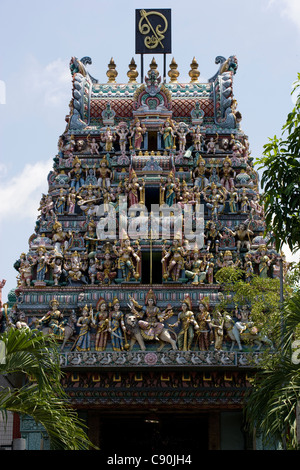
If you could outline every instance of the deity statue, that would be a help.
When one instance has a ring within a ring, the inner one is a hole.
[[[56,219],[52,227],[53,233],[52,238],[52,242],[54,246],[54,249],[56,252],[63,253],[68,249],[70,242],[71,239],[72,241],[73,235],[71,231],[67,232],[64,232],[63,229],[61,222],[60,222]]]
[[[95,317],[96,332],[95,345],[95,351],[103,351],[106,349],[108,337],[109,329],[109,315],[106,302],[102,297],[97,303],[96,308],[97,311]]]
[[[32,264],[30,260],[28,258],[25,253],[20,254],[19,269],[18,267],[19,275],[19,285],[21,286],[25,286],[30,287],[32,278]]]
[[[111,131],[110,127],[107,127],[104,133],[105,134],[101,136],[101,139],[104,143],[105,141],[105,149],[107,152],[111,152],[113,149],[113,143],[116,139],[116,137],[115,133]]]
[[[77,198],[76,191],[75,187],[71,187],[73,188],[69,188],[69,190],[67,198],[67,211],[69,215],[73,215],[75,213],[76,201]]]
[[[116,247],[116,245],[113,245],[113,251],[117,257],[118,263],[118,267],[121,271],[123,282],[128,282],[132,277],[137,281],[140,277],[140,264],[141,260],[139,256],[139,252],[140,250],[139,245],[137,250],[135,251],[131,245],[128,237],[122,240],[119,248]]]
[[[164,328],[164,325],[161,320],[161,313],[159,309],[156,304],[156,297],[151,288],[146,296],[145,303],[145,307],[143,308],[136,302],[134,298],[130,296],[131,306],[131,311],[135,314],[138,319],[138,324],[141,329],[141,333],[144,339],[148,340],[152,340],[154,339],[159,340],[159,336],[162,332]]]
[[[220,187],[213,183],[211,185],[206,187],[202,192],[204,199],[209,210],[211,216],[214,220],[218,220],[219,214],[223,212],[226,200],[226,193],[224,189]]]
[[[215,154],[216,152],[216,146],[218,142],[219,135],[217,134],[216,133],[216,138],[210,137],[209,141],[206,143],[207,151],[208,153],[212,153]]]
[[[76,350],[81,352],[90,350],[91,341],[90,334],[90,330],[95,327],[95,324],[93,316],[93,310],[90,305],[90,311],[87,305],[85,305],[82,310],[81,315],[78,320],[77,325],[80,329],[78,337],[76,343]]]
[[[59,194],[59,196],[57,197],[55,205],[56,213],[62,215],[64,214],[65,206],[66,201],[65,192],[63,188],[61,188]]]
[[[43,327],[48,327],[56,338],[60,340],[64,338],[64,326],[65,322],[62,314],[58,307],[59,307],[59,303],[57,299],[52,299],[49,304],[51,308],[42,318],[39,323]]]
[[[175,179],[174,174],[172,171],[168,174],[166,182],[162,179],[161,178],[160,191],[160,201],[161,205],[164,202],[170,207],[174,204],[176,199],[176,195],[177,185]]]
[[[76,191],[77,193],[82,186],[83,186],[85,181],[83,175],[84,177],[84,172],[81,164],[81,160],[76,156],[73,161],[72,167],[73,165],[73,167],[68,174],[71,180],[70,184],[70,188],[75,187]]]
[[[106,158],[104,156],[100,162],[100,168],[97,170],[99,174],[98,183],[99,188],[104,188],[108,189],[110,188],[111,180],[112,173],[108,166],[108,162]]]
[[[216,265],[220,268],[227,267],[238,267],[240,263],[240,261],[238,258],[234,263],[232,253],[230,250],[226,250],[224,253],[220,253],[219,256],[216,261]]]
[[[86,261],[82,261],[80,255],[76,250],[70,257],[70,258],[65,260],[64,267],[65,270],[67,274],[70,283],[71,282],[86,282],[85,279],[84,273],[88,267]]]
[[[231,165],[231,161],[229,157],[227,156],[224,161],[223,164],[223,174],[220,183],[227,191],[231,191],[234,187],[234,179],[236,172],[232,169]]]
[[[248,251],[250,250],[251,242],[251,238],[249,238],[255,234],[243,223],[240,223],[238,227],[235,231],[230,230],[232,229],[227,228],[227,231],[233,235],[236,239],[237,243],[237,252],[240,253],[241,248],[246,248],[247,252]]]
[[[180,122],[176,129],[176,132],[179,137],[179,152],[182,153],[185,151],[186,143],[186,135],[188,134],[189,130],[187,124]]]
[[[106,284],[110,285],[113,282],[117,275],[115,264],[115,262],[112,258],[110,250],[110,244],[106,244],[104,254],[104,259],[100,262],[97,274],[97,278],[100,282],[100,284]]]
[[[95,138],[90,139],[90,135],[87,136],[88,147],[91,154],[92,155],[99,155],[99,147],[98,143],[97,143]]]
[[[129,137],[134,139],[133,140],[133,145],[130,146],[136,150],[140,150],[141,148],[142,143],[143,139],[143,135],[145,134],[147,129],[146,130],[145,124],[141,125],[139,118],[135,118],[134,122],[130,125],[130,129],[129,130],[130,134]]]
[[[214,251],[217,253],[219,250],[220,239],[222,236],[217,228],[216,223],[212,220],[211,220],[207,222],[204,235],[207,247],[207,251]]]
[[[96,232],[96,224],[94,220],[90,220],[87,225],[87,229],[84,235],[85,245],[88,253],[95,252],[97,249],[98,240]]]
[[[28,330],[29,328],[29,327],[26,321],[25,313],[23,312],[19,312],[16,323],[16,329],[22,330]]]
[[[210,323],[210,328],[211,326],[214,336],[214,349],[218,351],[222,349],[224,333],[224,326],[225,320],[221,312],[217,310],[213,315],[212,319]]]
[[[50,260],[46,248],[43,246],[39,246],[36,251],[36,255],[33,256],[33,265],[36,265],[36,281],[44,282],[45,280],[46,273],[47,273]]]
[[[116,132],[119,137],[119,141],[120,149],[122,155],[125,155],[126,151],[127,137],[129,133],[129,131],[125,122],[120,122],[116,129]]]
[[[142,184],[140,184],[137,176],[135,171],[131,170],[129,177],[129,181],[125,180],[125,190],[128,195],[129,205],[129,207],[135,204],[144,204],[145,200],[144,189],[145,185],[144,178],[141,183]]]
[[[169,117],[161,127],[159,131],[163,136],[164,144],[164,148],[167,150],[171,150],[175,148],[175,138],[176,130],[175,125],[172,120]]]
[[[51,255],[51,259],[50,266],[52,269],[52,276],[54,283],[55,286],[59,285],[60,280],[63,272],[63,257],[62,253],[55,250],[54,251]]]
[[[169,326],[174,327],[180,325],[180,331],[178,335],[178,346],[179,350],[186,351],[191,350],[191,346],[194,338],[195,331],[198,332],[199,328],[198,324],[195,319],[194,314],[192,311],[192,306],[190,297],[186,294],[181,306],[181,312],[179,313],[177,322]]]
[[[206,168],[205,160],[203,159],[201,155],[200,155],[198,159],[196,168],[194,170],[193,174],[195,185],[195,186],[199,187],[201,191],[207,186],[209,182],[206,176],[207,171]]]
[[[187,263],[186,264],[187,269],[185,271],[185,275],[188,279],[192,281],[192,285],[199,285],[199,283],[203,283],[206,278],[208,264],[205,257],[204,256],[203,260],[199,258],[199,251],[196,247],[193,251],[193,259]]]
[[[163,266],[163,278],[166,282],[171,275],[172,281],[178,281],[181,273],[184,268],[185,264],[185,258],[187,253],[182,245],[182,243],[179,239],[175,237],[171,246],[168,250],[163,249],[163,256],[161,261]]]
[[[200,350],[208,350],[210,345],[211,323],[211,318],[209,310],[209,304],[206,298],[200,300],[199,305],[199,311],[196,315],[196,320],[199,327],[198,344]]]
[[[193,142],[194,147],[195,151],[196,151],[200,152],[202,148],[202,144],[203,138],[201,133],[201,129],[199,125],[196,126],[196,127],[191,130]]]
[[[126,329],[124,321],[124,315],[120,308],[120,303],[118,299],[119,298],[115,298],[112,303],[113,309],[109,315],[109,330],[111,338],[112,347],[114,351],[123,351],[127,343],[127,338],[123,336],[126,335]]]

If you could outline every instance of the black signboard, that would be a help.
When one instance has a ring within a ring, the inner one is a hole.
[[[171,9],[161,9],[157,10],[145,9],[136,10],[136,54],[167,54],[171,53]]]

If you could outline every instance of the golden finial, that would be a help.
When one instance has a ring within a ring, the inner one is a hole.
[[[170,82],[177,83],[177,79],[180,73],[179,72],[177,69],[178,66],[174,58],[173,58],[169,66],[170,66],[170,71],[169,69],[168,75],[170,78]]]
[[[129,69],[128,73],[127,71],[127,75],[129,78],[129,83],[135,83],[137,82],[136,79],[138,75],[137,69],[136,71],[137,66],[134,60],[134,58],[132,58],[130,64],[128,65]]]
[[[112,57],[109,64],[108,63],[108,68],[109,68],[106,74],[109,80],[108,79],[108,83],[116,83],[116,80],[115,80],[118,74],[118,72],[114,69],[116,69],[116,65]]]
[[[157,69],[157,64],[154,57],[153,58],[150,64],[150,70],[148,72],[149,75],[149,72],[154,71],[157,76],[159,73]]]
[[[191,64],[190,63],[191,69],[189,72],[189,76],[191,77],[191,82],[189,83],[193,83],[198,82],[198,77],[200,76],[200,72],[198,70],[198,64],[195,58],[196,57],[194,57]]]

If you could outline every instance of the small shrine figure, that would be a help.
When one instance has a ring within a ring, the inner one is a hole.
[[[243,188],[240,195],[239,194],[240,208],[240,212],[243,213],[248,213],[250,209],[249,203],[249,199],[247,195],[247,191],[246,188]]]
[[[23,312],[19,312],[17,320],[15,326],[17,327],[15,328],[21,330],[25,330],[29,329],[29,327],[27,323],[25,313]]]
[[[215,154],[216,152],[216,146],[218,142],[219,135],[217,134],[216,133],[216,138],[210,137],[209,141],[206,143],[207,151],[208,153],[212,153]]]
[[[95,252],[97,249],[98,240],[96,232],[96,224],[93,219],[88,222],[86,233],[85,232],[84,237],[86,249],[88,253]]]
[[[205,160],[203,159],[201,155],[200,155],[197,162],[197,165],[193,173],[194,180],[195,184],[195,186],[199,187],[201,191],[209,184],[209,182],[206,176],[207,171],[206,168]]]
[[[263,278],[267,278],[268,276],[268,271],[270,267],[272,262],[272,258],[268,256],[267,251],[267,246],[263,244],[258,247],[253,257],[254,261],[258,264],[258,271],[259,277]]]
[[[234,187],[234,179],[236,172],[232,169],[231,165],[231,161],[229,157],[227,156],[224,161],[223,164],[223,174],[220,183],[227,191],[231,191]]]
[[[161,127],[159,131],[163,136],[164,144],[164,148],[167,150],[171,150],[176,148],[175,143],[176,128],[173,122],[169,117]]]
[[[164,255],[161,260],[163,267],[163,278],[166,282],[171,275],[172,281],[177,282],[183,269],[184,269],[186,252],[183,247],[181,241],[175,237],[171,246],[168,251],[165,251]]]
[[[59,309],[59,303],[57,299],[52,299],[49,304],[51,308],[46,314],[40,321],[40,326],[50,328],[52,334],[59,340],[63,339],[64,335],[64,328],[63,326],[65,322],[63,316],[63,315]]]
[[[146,132],[146,128],[144,124],[142,126],[140,121],[137,117],[135,119],[131,126],[129,131],[130,133],[129,138],[133,138],[133,142],[130,146],[132,149],[132,147],[136,150],[140,150],[143,140],[143,136]]]
[[[232,253],[230,250],[226,250],[224,253],[220,253],[219,256],[216,261],[216,265],[220,268],[227,267],[235,267],[239,266],[240,262],[240,260],[238,259],[234,262]]]
[[[141,184],[140,184],[137,176],[135,171],[131,170],[130,174],[129,179],[128,181],[125,181],[125,190],[128,194],[129,206],[130,207],[135,204],[139,204],[139,203],[143,204],[145,202],[144,193],[145,183],[143,179]]]
[[[104,133],[105,134],[101,136],[101,139],[104,143],[105,141],[105,148],[106,152],[110,152],[113,151],[113,143],[116,139],[116,137],[115,133],[111,131],[110,127],[107,127]]]
[[[230,213],[234,213],[234,214],[238,212],[238,205],[237,207],[238,201],[239,199],[238,194],[235,190],[234,186],[228,193],[229,201],[228,199],[229,211]]]
[[[82,352],[86,351],[90,351],[91,341],[91,335],[90,331],[92,327],[95,327],[95,324],[93,316],[93,310],[90,305],[90,311],[87,305],[85,305],[82,310],[81,315],[77,321],[77,325],[80,329],[78,337],[76,343],[76,350]]]
[[[199,251],[196,247],[193,251],[193,258],[190,262],[186,263],[186,267],[188,267],[189,268],[185,270],[185,275],[188,279],[192,281],[192,285],[199,285],[199,283],[203,283],[206,278],[207,273],[207,269],[208,262],[207,264],[205,257],[202,261],[199,256]]]
[[[195,315],[197,323],[199,327],[198,344],[200,350],[208,350],[210,346],[211,324],[211,316],[209,310],[209,305],[208,300],[204,298],[200,300],[199,305],[199,312]]]
[[[187,351],[191,350],[191,346],[194,338],[195,332],[199,332],[199,327],[195,319],[194,314],[192,311],[192,306],[190,296],[186,294],[181,306],[181,312],[179,313],[177,322],[169,326],[174,327],[180,325],[180,331],[177,339],[178,345],[178,349],[183,351]]]
[[[85,183],[84,176],[84,172],[81,164],[81,160],[76,156],[73,161],[72,168],[69,173],[69,176],[71,180],[70,185],[71,188],[74,187],[77,193],[84,184]]]
[[[120,308],[120,303],[118,299],[119,298],[115,298],[112,303],[113,309],[109,315],[109,330],[111,338],[112,347],[114,351],[120,351],[124,350],[125,345],[127,342],[124,336],[126,333],[126,329],[124,321],[124,315]]]
[[[53,233],[52,238],[52,242],[54,246],[54,250],[57,252],[64,253],[68,248],[70,241],[73,237],[73,235],[71,231],[67,232],[64,232],[63,229],[61,222],[60,222],[56,219],[52,227]]]
[[[111,184],[111,179],[112,173],[110,169],[109,170],[108,162],[106,158],[104,156],[100,162],[100,168],[97,170],[99,175],[98,182],[98,186],[102,189],[104,188],[109,189]]]
[[[105,300],[102,298],[97,302],[96,309],[97,311],[95,317],[96,332],[95,345],[95,351],[104,351],[107,347],[109,323],[109,314]]]
[[[46,218],[49,216],[51,216],[51,218],[54,214],[54,202],[51,195],[50,194],[48,195],[43,195],[42,200],[41,198],[39,209],[37,209],[41,212],[40,216],[42,220],[48,219]]]
[[[97,277],[98,265],[98,261],[96,257],[94,252],[90,252],[88,256],[88,273],[89,279],[91,284],[94,285]]]
[[[87,136],[88,147],[91,154],[92,155],[99,155],[99,144],[97,143],[95,138],[92,138],[90,141],[90,135]]]
[[[122,240],[119,249],[113,244],[113,250],[117,257],[118,261],[118,268],[120,269],[123,281],[124,282],[129,281],[133,278],[137,281],[140,276],[140,262],[141,260],[139,256],[139,250],[140,252],[139,246],[136,253],[130,243],[128,236],[126,238]]]

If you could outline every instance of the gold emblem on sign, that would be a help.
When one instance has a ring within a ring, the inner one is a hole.
[[[145,46],[149,49],[155,49],[159,44],[163,49],[164,47],[162,42],[165,37],[164,35],[168,28],[168,22],[165,16],[159,12],[155,11],[151,11],[147,12],[144,10],[140,10],[141,17],[139,23],[139,32],[143,35],[147,35],[144,40]],[[163,20],[164,24],[158,24],[155,29],[150,22],[148,17],[152,15],[157,15]]]

